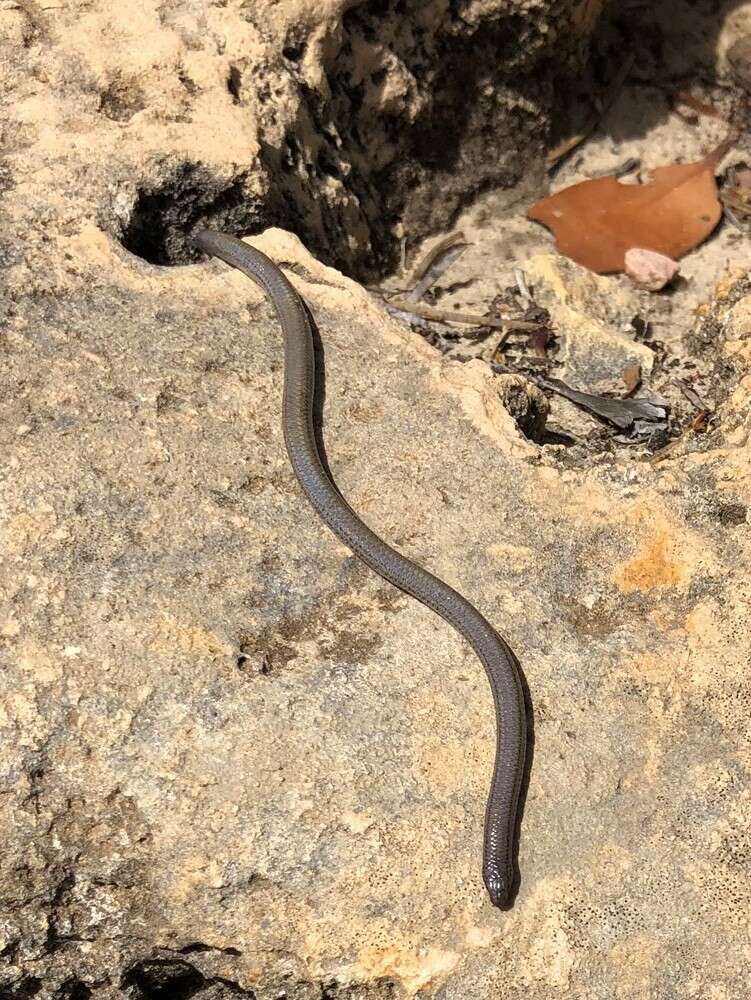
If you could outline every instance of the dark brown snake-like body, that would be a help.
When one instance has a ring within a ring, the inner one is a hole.
[[[236,268],[257,283],[271,299],[283,331],[285,356],[283,403],[283,431],[289,457],[299,483],[320,517],[351,551],[380,576],[424,604],[453,626],[471,645],[485,668],[494,698],[497,730],[495,763],[486,811],[482,877],[494,905],[504,907],[510,903],[514,878],[513,852],[517,811],[522,780],[526,746],[526,720],[524,696],[518,667],[513,652],[474,606],[452,588],[389,546],[366,526],[343,499],[324,466],[316,442],[313,421],[315,375],[313,331],[304,303],[280,269],[264,254],[237,239],[221,233],[202,231],[195,238],[196,247]]]

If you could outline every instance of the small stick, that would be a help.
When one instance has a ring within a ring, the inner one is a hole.
[[[529,330],[539,328],[539,324],[510,318],[500,319],[493,317],[435,308],[422,303],[415,303],[398,299],[391,299],[388,304],[392,307],[402,312],[411,313],[422,318],[447,323],[454,323],[466,325],[489,327],[506,331],[508,328]]]
[[[677,378],[673,380],[673,384],[677,386],[682,393],[697,410],[711,412],[710,409],[694,389],[682,380]]]
[[[528,305],[534,301],[526,280],[526,275],[522,269],[518,267],[514,269],[514,275],[516,283],[520,296],[524,302]]]
[[[698,113],[723,120],[727,120],[715,107],[696,98],[688,91],[680,91],[673,95],[674,103],[679,103],[688,107]]]
[[[466,248],[466,243],[457,243],[446,248],[441,249],[424,274],[405,295],[406,300],[412,302],[419,302],[427,291],[451,268],[454,263],[463,253]]]
[[[728,220],[736,229],[740,230],[743,234],[748,235],[748,230],[740,221],[731,209],[725,204],[723,207],[723,213]]]
[[[412,275],[412,282],[417,283],[424,277],[435,262],[445,251],[458,244],[466,242],[462,232],[456,232],[448,235],[433,246],[416,267]]]
[[[641,164],[641,160],[635,157],[631,157],[614,167],[610,167],[595,171],[587,175],[589,179],[594,179],[609,176],[620,178],[637,170]]]

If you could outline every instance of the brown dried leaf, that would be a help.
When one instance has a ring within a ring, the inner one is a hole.
[[[640,365],[633,365],[625,368],[623,372],[623,379],[625,386],[625,397],[627,398],[632,396],[640,386],[642,381],[642,371]]]
[[[535,356],[543,358],[547,357],[547,349],[550,339],[550,331],[544,328],[542,328],[529,334],[529,343]]]
[[[674,103],[682,104],[696,112],[716,118],[723,118],[722,114],[712,105],[705,102],[697,98],[688,90],[683,90],[675,94]]]
[[[703,433],[707,427],[708,420],[711,414],[709,410],[702,410],[694,417],[691,424],[692,430],[696,433]]]
[[[722,214],[714,173],[715,167],[730,146],[727,140],[702,160],[688,164],[677,164],[655,168],[651,181],[641,185],[623,185],[614,177],[597,178],[574,185],[536,203],[528,209],[527,217],[548,226],[554,233],[559,252],[595,272],[603,274],[623,271],[625,251],[633,247],[641,247],[677,259],[692,250],[712,232]]]

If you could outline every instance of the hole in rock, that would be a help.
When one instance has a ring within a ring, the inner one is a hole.
[[[351,4],[319,57],[325,86],[311,87],[301,68],[308,51],[307,27],[299,26],[287,36],[267,79],[254,82],[260,107],[259,157],[255,163],[228,166],[223,180],[198,163],[167,164],[151,172],[162,177],[141,188],[120,234],[124,247],[153,264],[180,264],[195,258],[184,237],[200,223],[243,236],[276,224],[296,233],[314,254],[358,280],[372,282],[397,269],[405,241],[408,249],[446,226],[480,190],[517,184],[531,161],[540,163],[542,115],[551,98],[550,74],[529,72],[551,50],[546,11],[470,10],[471,4],[458,0],[429,12],[422,0],[372,0]],[[239,71],[230,68],[226,89],[239,104],[243,85]],[[283,121],[274,107],[281,92],[296,110],[293,120]]]
[[[227,81],[227,89],[232,96],[235,103],[239,103],[241,99],[242,78],[242,74],[239,68],[233,65],[230,69],[229,75]]]
[[[60,992],[60,1000],[89,1000],[92,996],[92,989],[86,984],[80,980],[74,978],[65,981],[62,986]]]
[[[136,964],[123,976],[122,985],[126,994],[135,1000],[188,1000],[192,997],[214,1000],[235,1000],[240,997],[249,1000],[257,1000],[254,991],[241,988],[238,984],[222,977],[207,977],[189,963],[178,960],[147,960]]]
[[[123,247],[152,264],[165,265],[184,263],[196,254],[187,248],[185,234],[190,232],[199,222],[209,226],[215,218],[222,228],[239,233],[255,231],[271,223],[258,201],[252,197],[247,189],[247,172],[238,174],[228,185],[218,181],[214,175],[200,164],[182,163],[165,171],[167,178],[159,185],[144,187],[139,191],[129,217],[120,235]]]
[[[7,1000],[23,1000],[36,996],[42,988],[42,982],[37,977],[31,976],[26,976],[14,986],[9,988],[5,991],[0,991],[0,998],[7,998]]]
[[[401,316],[452,360],[493,360],[499,337],[479,330],[497,298],[513,290],[515,272],[537,254],[556,254],[549,234],[525,220],[525,208],[548,188],[544,149],[576,140],[557,164],[553,181],[557,188],[616,171],[619,164],[635,161],[645,169],[698,157],[711,126],[702,120],[691,146],[686,125],[674,112],[676,88],[704,87],[702,100],[723,100],[716,53],[719,37],[739,4],[733,0],[671,0],[662,5],[607,3],[590,43],[590,56],[583,70],[576,40],[554,35],[549,4],[521,11],[455,0],[444,5],[426,5],[420,0],[362,0],[350,4],[327,44],[313,50],[304,23],[291,29],[261,76],[230,68],[227,87],[241,114],[245,102],[258,108],[258,155],[254,162],[210,168],[198,162],[165,162],[150,169],[155,180],[143,185],[120,232],[124,247],[154,264],[180,264],[198,259],[187,240],[194,229],[204,225],[243,237],[275,225],[296,233],[314,255],[364,283],[389,286],[389,280],[425,237],[457,226],[467,233],[471,247],[444,283],[429,287],[420,304],[440,314],[421,325],[408,312]],[[612,357],[594,349],[567,362],[551,327],[551,341],[540,348],[521,332],[506,343],[503,363],[521,375],[559,374],[569,384],[604,396],[620,395],[623,371],[637,362],[644,368],[643,391],[657,391],[673,413],[669,434],[695,415],[674,382],[680,378],[715,406],[737,376],[705,347],[701,358],[686,339],[697,305],[708,299],[720,272],[736,252],[724,226],[694,253],[704,265],[671,292],[653,298],[646,313],[636,291],[617,316],[614,307],[602,323],[614,329],[627,329],[626,311],[632,319],[633,339],[653,354],[612,347]],[[592,426],[567,417],[565,426],[548,428],[557,443],[588,439]],[[649,448],[657,450],[668,429],[644,429]],[[477,319],[475,331],[455,324],[451,310]],[[321,86],[313,86],[304,64],[317,58]],[[500,303],[519,319],[522,306],[515,301]],[[617,76],[627,54],[632,59],[623,78]],[[395,294],[404,287],[403,274],[393,278]],[[254,87],[254,102],[242,90]],[[650,332],[639,337],[637,322]],[[608,91],[618,81],[611,104]]]
[[[123,977],[122,985],[129,995],[137,1000],[186,1000],[196,994],[205,984],[206,980],[198,970],[186,962],[165,960],[153,960],[136,963]]]

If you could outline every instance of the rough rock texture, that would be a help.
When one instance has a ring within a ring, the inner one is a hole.
[[[316,249],[354,271],[388,231],[373,224],[376,168],[359,164],[348,138],[352,181],[306,173],[313,111],[300,98],[306,85],[335,107],[352,83],[325,97],[324,73],[378,13],[405,37],[413,5],[105,3],[50,9],[34,24],[34,4],[0,9],[4,156],[0,213],[0,431],[3,465],[0,487],[0,728],[0,994],[5,997],[389,1000],[419,994],[441,998],[736,997],[744,992],[749,959],[749,642],[751,298],[746,280],[728,283],[696,328],[695,348],[713,358],[726,398],[704,437],[690,437],[655,465],[602,455],[597,465],[568,461],[564,449],[525,440],[499,401],[500,384],[479,364],[444,363],[390,319],[364,289],[314,259],[294,237],[274,229],[257,242],[285,265],[318,319],[327,354],[326,434],[331,465],[342,491],[375,529],[466,593],[506,635],[524,666],[534,705],[535,751],[520,848],[521,891],[511,913],[491,909],[479,879],[479,849],[492,746],[492,706],[481,667],[446,625],[361,567],[309,512],[288,467],[279,424],[280,338],[271,309],[251,283],[217,263],[162,269],[133,256],[118,240],[162,263],[185,254],[181,228],[204,218],[237,230],[272,220],[294,224]],[[489,3],[429,5],[436,18],[425,52],[449,51],[449,27],[523,18],[532,42],[569,11],[574,29],[598,7]],[[421,219],[431,203],[425,163],[394,152],[389,192],[404,201],[409,169],[418,182],[406,213]],[[285,189],[273,164],[278,138],[298,136]],[[445,201],[465,196],[440,176]],[[582,36],[560,29],[566,54]],[[402,69],[380,80],[391,94]]]
[[[186,260],[184,229],[200,217],[242,233],[277,224],[298,232],[312,249],[350,274],[372,275],[397,260],[400,233],[411,243],[440,228],[478,188],[517,182],[540,147],[552,94],[552,70],[580,52],[601,4],[599,0],[530,3],[525,0],[352,0],[210,3],[206,0],[163,3],[141,0],[115,5],[102,0],[55,9],[39,24],[20,10],[0,10],[7,53],[3,97],[11,107],[3,142],[9,151],[33,145],[38,156],[59,162],[55,180],[69,221],[88,214],[142,257],[159,264]],[[36,183],[44,192],[52,175],[43,172]]]

